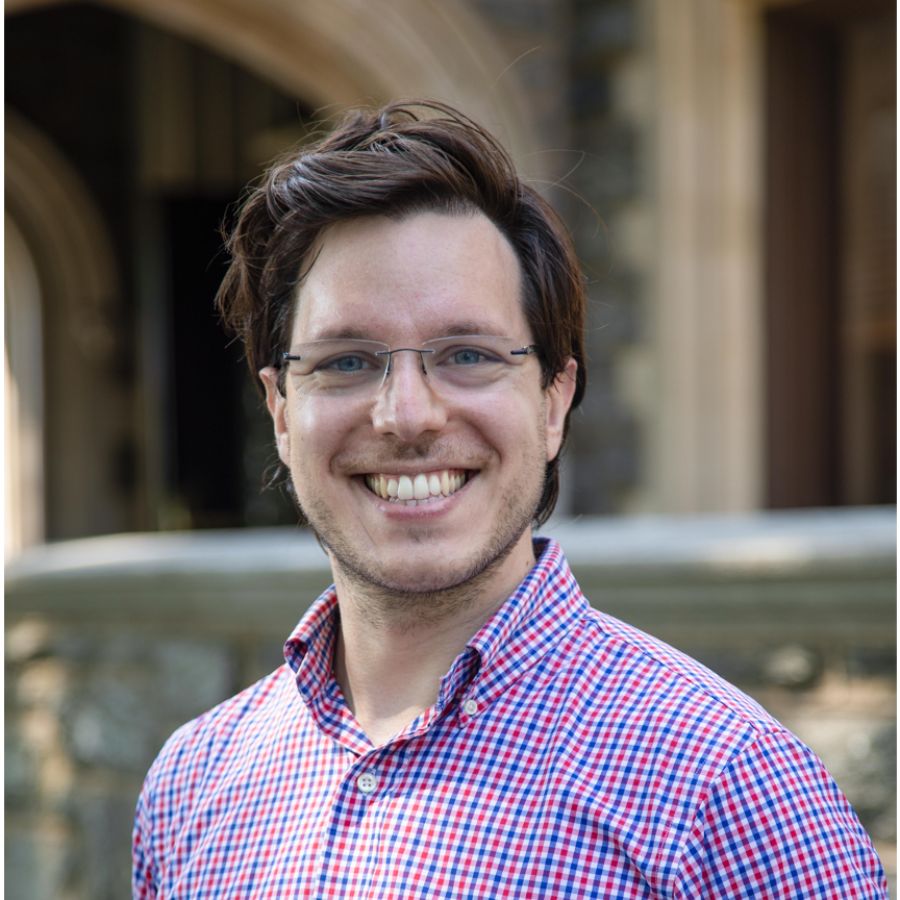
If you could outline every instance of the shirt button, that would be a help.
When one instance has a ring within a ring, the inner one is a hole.
[[[479,707],[477,701],[470,698],[463,703],[463,711],[469,716],[474,716],[478,713]]]
[[[377,789],[377,780],[376,776],[368,772],[364,772],[358,776],[356,783],[360,792],[366,795],[372,794]]]

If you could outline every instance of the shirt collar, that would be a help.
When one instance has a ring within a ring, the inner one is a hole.
[[[310,607],[284,645],[284,659],[293,671],[300,691],[307,703],[311,702],[321,688],[327,685],[332,677],[332,668],[337,622],[339,613],[335,586],[331,585]]]
[[[537,562],[517,589],[467,644],[467,650],[477,653],[478,662],[469,693],[480,703],[490,702],[536,663],[540,661],[585,612],[587,603],[571,572],[561,547],[551,539],[538,538],[533,542]]]
[[[441,681],[437,706],[441,709],[455,696],[468,688],[470,696],[476,693],[479,702],[489,702],[544,656],[583,613],[587,604],[570,570],[561,547],[551,539],[538,538],[533,542],[537,563],[511,596],[472,638]],[[299,691],[309,703],[332,678],[332,664],[338,615],[337,593],[332,585],[313,603],[283,647],[285,660],[295,674]]]

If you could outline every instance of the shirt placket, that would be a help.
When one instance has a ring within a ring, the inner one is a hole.
[[[383,825],[393,794],[393,785],[402,765],[402,742],[395,741],[362,753],[346,750],[347,767],[336,787],[329,821],[321,843],[319,874],[319,897],[350,896],[357,897],[378,896],[385,862]]]

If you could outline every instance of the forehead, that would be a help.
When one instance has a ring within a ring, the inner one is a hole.
[[[492,333],[524,338],[530,337],[522,306],[521,272],[517,257],[507,239],[484,214],[421,212],[398,219],[367,217],[335,225],[325,231],[318,242],[315,261],[298,289],[292,336],[294,342],[341,336],[369,337],[389,342],[400,337],[423,340],[449,333]]]

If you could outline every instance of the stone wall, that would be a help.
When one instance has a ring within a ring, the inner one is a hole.
[[[652,137],[652,84],[647,70],[652,57],[647,19],[652,5],[642,0],[574,0],[566,5],[553,0],[474,0],[473,5],[511,61],[497,81],[515,80],[528,95],[529,117],[535,131],[535,147],[515,160],[524,176],[548,197],[570,227],[586,278],[588,298],[586,341],[590,388],[573,419],[563,468],[559,509],[570,515],[604,515],[625,512],[644,479],[644,427],[625,386],[630,353],[650,340],[646,321],[647,276],[654,264],[653,241],[648,239],[646,223],[652,211],[647,169]]]
[[[40,547],[8,566],[7,597],[6,760],[6,895],[17,900],[103,900],[129,896],[131,822],[142,777],[165,738],[174,728],[278,665],[282,640],[328,580],[324,556],[309,536],[294,529],[261,531],[114,536]],[[857,809],[891,872],[895,867],[894,513],[888,509],[771,514],[739,519],[655,520],[584,520],[547,527],[564,545],[580,582],[595,605],[685,649],[761,700],[821,755]]]

